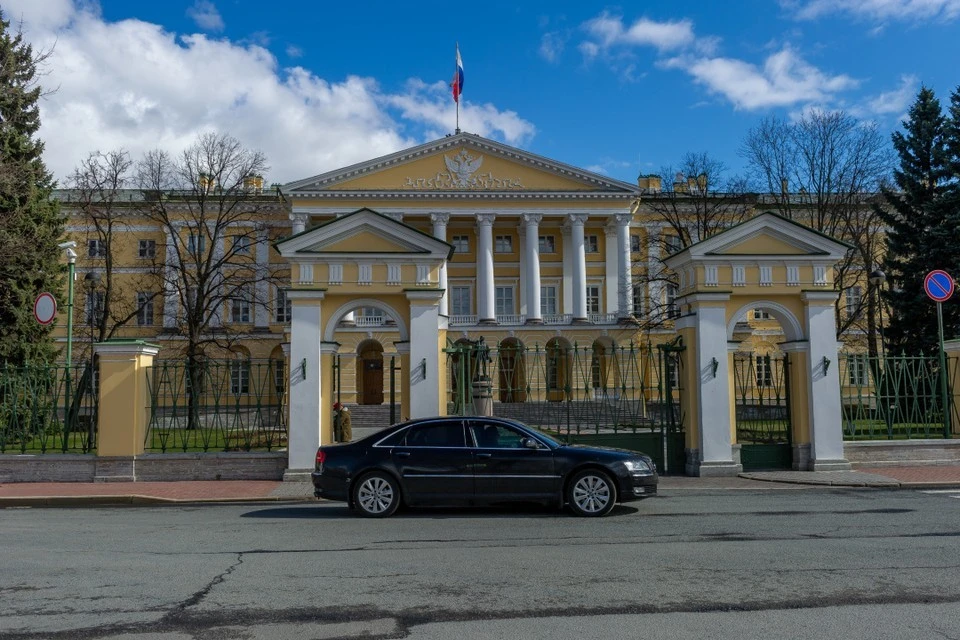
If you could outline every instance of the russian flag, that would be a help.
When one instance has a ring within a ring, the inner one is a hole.
[[[458,45],[457,44],[456,55],[456,71],[451,84],[453,97],[455,102],[459,103],[459,98],[463,90],[464,78],[464,71]]]

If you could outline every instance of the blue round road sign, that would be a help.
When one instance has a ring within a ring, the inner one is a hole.
[[[943,270],[933,270],[926,275],[924,282],[924,287],[925,291],[930,298],[937,302],[944,302],[951,298],[955,289],[955,283],[951,276]]]

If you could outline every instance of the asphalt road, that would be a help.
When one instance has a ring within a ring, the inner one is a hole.
[[[338,504],[271,504],[0,510],[0,638],[147,640],[166,638],[440,638],[733,638],[960,638],[960,500],[947,492],[795,489],[758,491],[675,491],[651,500],[619,507],[611,517],[599,520],[575,518],[549,510],[407,511],[389,520],[362,520]]]

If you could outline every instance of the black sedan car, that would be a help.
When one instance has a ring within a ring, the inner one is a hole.
[[[415,420],[395,425],[356,442],[319,447],[312,479],[317,497],[347,502],[357,513],[369,517],[390,517],[402,503],[411,506],[436,506],[485,505],[516,501],[566,505],[579,516],[605,516],[616,504],[656,495],[658,478],[654,462],[648,456],[632,451],[565,444],[515,421],[482,417],[440,417]]]

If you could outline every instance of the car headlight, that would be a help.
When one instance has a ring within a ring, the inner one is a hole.
[[[634,460],[627,460],[623,462],[626,468],[632,472],[640,472],[651,473],[653,468],[645,461],[640,459],[636,459]]]

